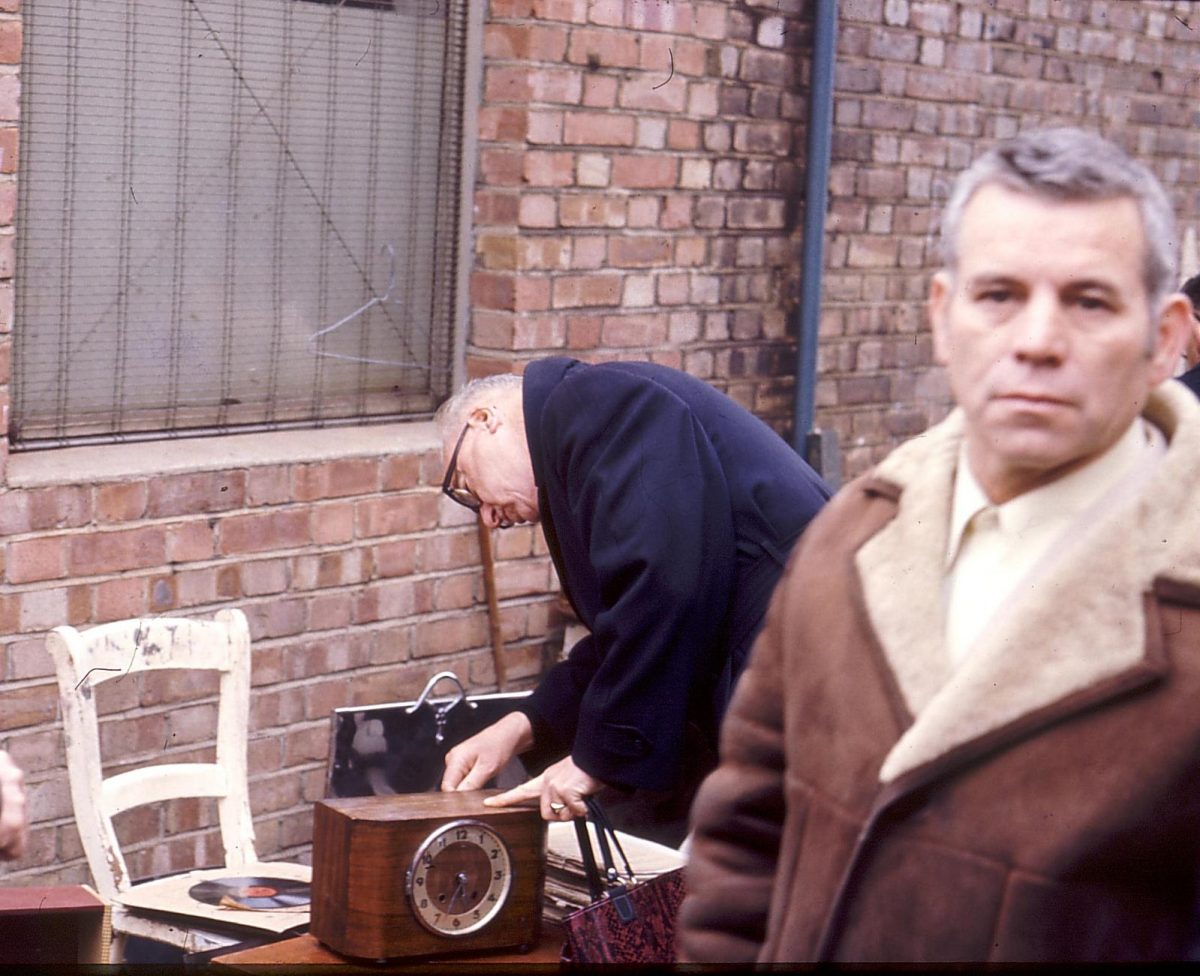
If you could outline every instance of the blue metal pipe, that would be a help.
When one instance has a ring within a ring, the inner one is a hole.
[[[803,456],[810,456],[809,435],[814,426],[817,356],[824,260],[829,168],[833,125],[834,69],[837,39],[837,0],[816,0],[811,65],[807,139],[801,296],[797,311],[798,359],[795,381],[793,448]]]

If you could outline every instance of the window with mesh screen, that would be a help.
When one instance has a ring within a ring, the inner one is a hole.
[[[449,392],[458,236],[466,0],[37,0],[23,5],[22,121],[11,438],[16,449],[108,440],[375,420],[428,413]]]

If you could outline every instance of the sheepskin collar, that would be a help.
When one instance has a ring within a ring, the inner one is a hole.
[[[1187,388],[1170,380],[1154,390],[1142,415],[1168,438],[1168,451],[1136,501],[1114,508],[1078,534],[1033,591],[1005,607],[992,620],[965,663],[953,672],[944,640],[945,618],[941,596],[954,471],[964,425],[960,411],[892,453],[877,468],[874,476],[900,492],[897,515],[856,554],[867,612],[913,720],[881,766],[880,781],[887,783],[985,735],[1142,665],[1147,655],[1144,597],[1157,577],[1200,586],[1200,501],[1194,488],[1200,468],[1200,404]]]

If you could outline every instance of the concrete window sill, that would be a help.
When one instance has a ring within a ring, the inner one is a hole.
[[[440,447],[434,424],[430,421],[381,425],[285,431],[79,447],[11,454],[7,462],[7,488],[34,488],[83,483],[134,480],[170,475],[274,465],[317,462],[358,457],[380,457],[423,453]]]

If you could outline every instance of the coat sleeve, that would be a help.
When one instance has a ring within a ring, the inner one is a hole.
[[[785,816],[784,772],[785,768],[782,648],[785,643],[777,592],[764,627],[753,648],[747,667],[740,679],[721,731],[721,763],[702,785],[692,809],[692,839],[686,875],[687,896],[681,908],[677,941],[680,962],[754,963],[767,935],[767,923]]]
[[[552,446],[553,479],[569,505],[570,533],[581,549],[599,602],[589,637],[545,676],[531,700],[535,733],[541,724],[569,746],[577,766],[604,782],[622,788],[672,789],[683,766],[681,755],[691,706],[709,693],[725,648],[723,629],[732,595],[735,555],[733,520],[729,492],[718,456],[701,425],[681,400],[657,384],[616,371],[591,368],[560,383],[546,403],[539,432],[541,442]]]

